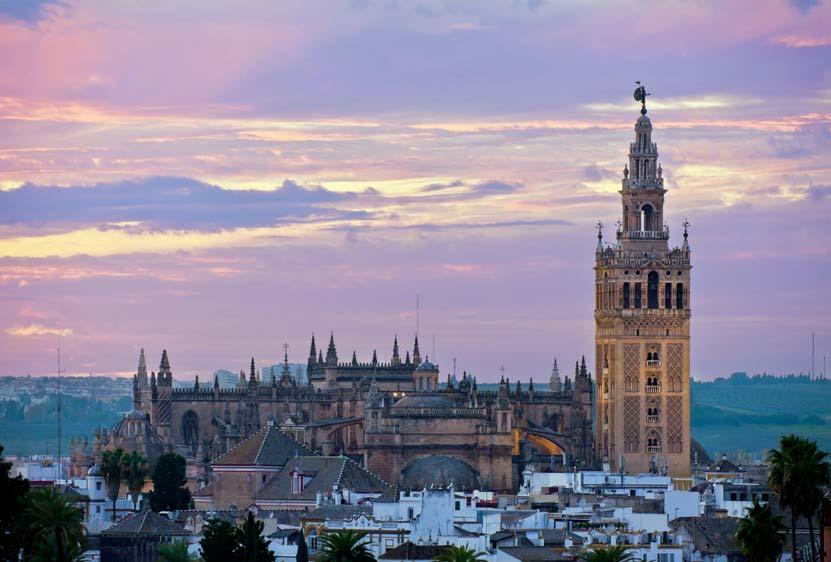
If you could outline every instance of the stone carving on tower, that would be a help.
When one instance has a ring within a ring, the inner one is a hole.
[[[595,305],[597,386],[595,440],[598,457],[615,469],[632,473],[652,471],[667,473],[674,477],[688,477],[690,468],[690,251],[685,220],[682,247],[670,248],[669,230],[664,221],[665,186],[656,143],[651,138],[653,128],[646,109],[647,90],[639,83],[634,98],[641,103],[641,114],[635,123],[635,141],[630,144],[628,165],[624,168],[621,188],[622,220],[618,222],[615,246],[603,244],[602,223],[598,224],[598,243],[596,251],[596,300]]]

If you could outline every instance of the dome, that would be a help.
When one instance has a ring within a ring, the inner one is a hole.
[[[431,362],[430,363],[429,358],[424,361],[417,367],[417,371],[436,371],[438,370],[436,366]]]
[[[641,129],[651,129],[652,126],[649,117],[644,114],[637,119],[636,124],[636,128]]]
[[[413,460],[406,465],[401,472],[401,486],[406,489],[417,490],[434,487],[445,488],[452,483],[457,490],[464,491],[472,491],[481,488],[478,472],[464,461],[452,457],[440,455],[432,455]]]
[[[138,410],[133,410],[125,414],[125,419],[140,420],[146,420],[146,413]]]
[[[88,470],[87,475],[90,476],[101,476],[101,469],[100,464],[96,463]]]
[[[394,408],[449,408],[453,407],[453,403],[451,399],[442,395],[430,394],[432,395],[416,395],[406,396],[400,399],[394,404]]]
[[[691,463],[702,465],[709,465],[712,461],[705,448],[695,439],[691,439],[690,448],[690,459]]]

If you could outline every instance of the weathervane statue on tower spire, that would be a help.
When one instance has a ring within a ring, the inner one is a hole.
[[[647,93],[645,88],[640,81],[636,81],[637,86],[634,92],[634,100],[641,102],[642,106],[640,111],[642,115],[646,115],[647,111],[646,106],[646,97],[652,94]]]

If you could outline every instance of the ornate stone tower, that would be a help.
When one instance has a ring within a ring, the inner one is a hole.
[[[596,301],[595,305],[597,390],[595,431],[598,456],[613,469],[634,473],[651,471],[687,478],[690,468],[690,252],[685,221],[682,247],[669,248],[669,229],[664,224],[664,183],[656,145],[651,139],[652,125],[646,114],[646,90],[639,84],[634,98],[642,103],[641,114],[635,125],[635,141],[629,145],[629,165],[624,168],[621,192],[623,220],[618,222],[615,247],[603,245],[602,224],[598,224],[598,244],[596,252]]]

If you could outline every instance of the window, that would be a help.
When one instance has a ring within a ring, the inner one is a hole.
[[[684,288],[683,283],[678,283],[676,286],[676,309],[684,309]]]
[[[665,298],[664,308],[668,309],[672,309],[672,283],[665,283],[665,289],[664,300]]]
[[[414,508],[410,507],[408,507],[407,510],[407,516],[408,520],[412,520],[414,517]]]
[[[102,489],[102,482],[98,481],[96,481],[96,490],[99,491]]]
[[[101,511],[101,507],[100,505],[96,505],[96,513],[100,513]]]
[[[641,283],[639,282],[635,284],[635,303],[634,308],[642,308],[642,294]]]
[[[648,283],[647,306],[651,309],[657,309],[659,306],[659,277],[657,271],[651,271],[648,275]]]
[[[309,552],[316,552],[318,545],[318,536],[316,530],[312,530],[307,533],[307,544]]]
[[[623,285],[623,308],[626,309],[630,308],[630,283],[626,281]]]
[[[457,511],[461,509],[461,502],[458,500],[456,500],[455,503],[455,510],[457,510]]]

